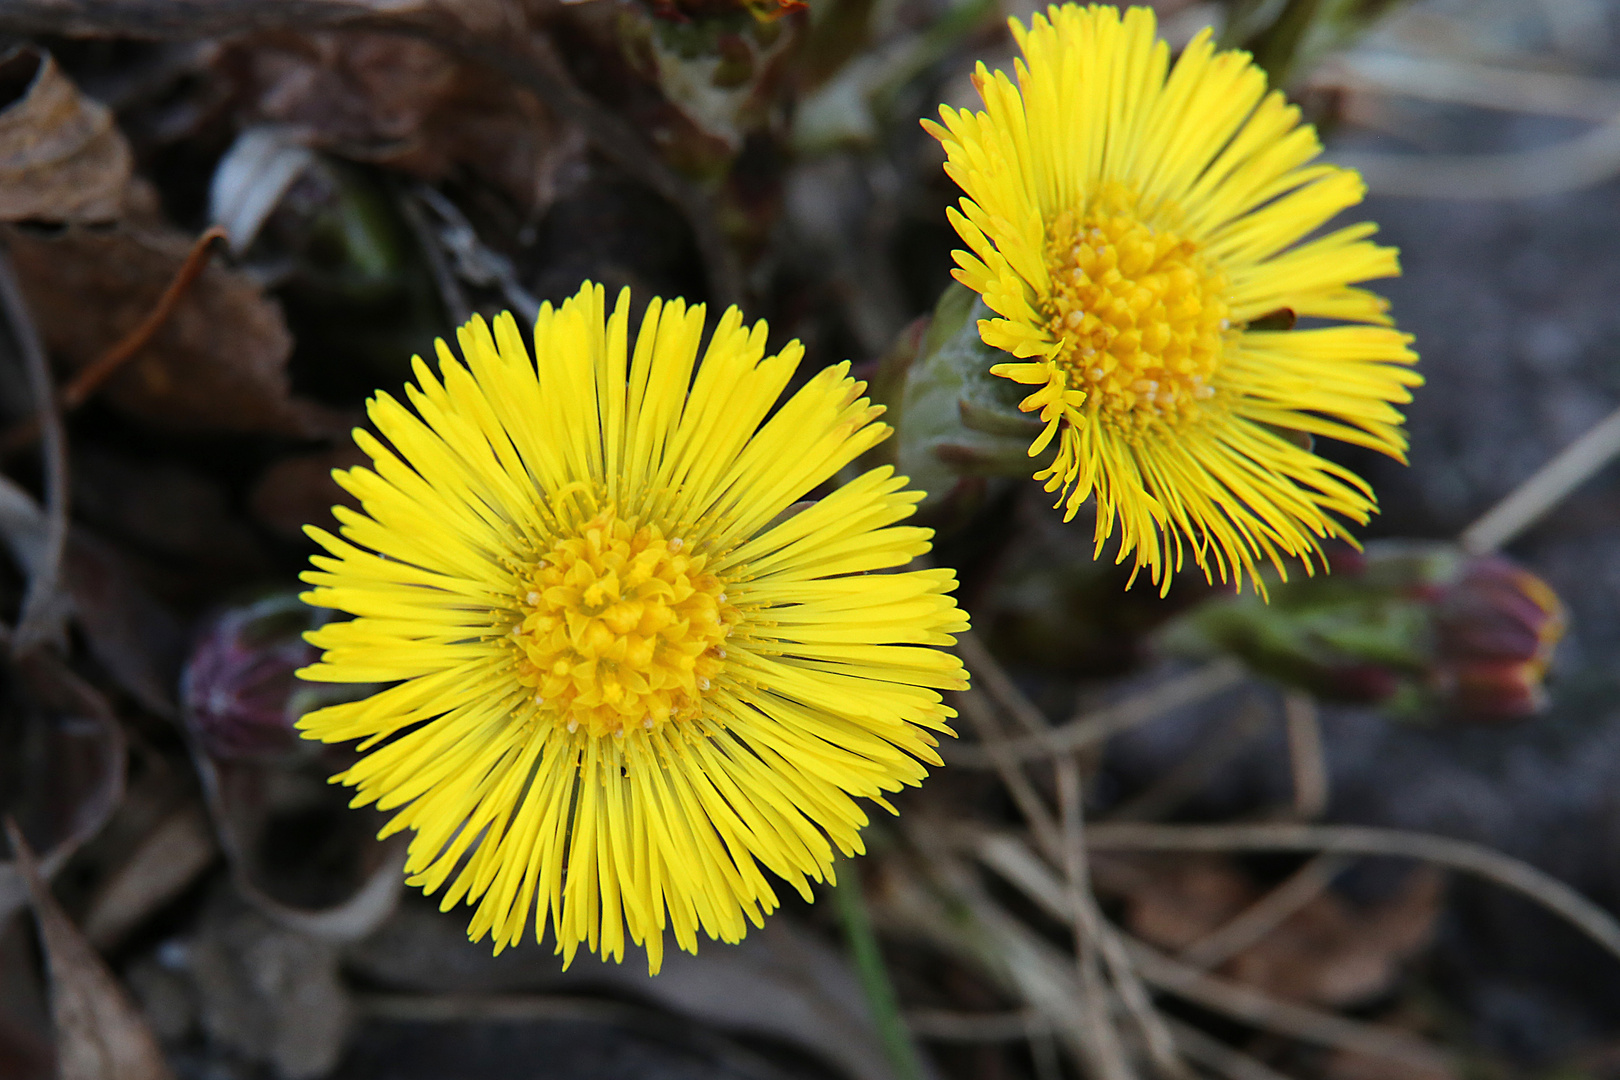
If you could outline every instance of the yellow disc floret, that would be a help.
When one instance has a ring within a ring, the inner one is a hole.
[[[1085,390],[1091,410],[1107,423],[1137,430],[1159,420],[1177,426],[1195,415],[1195,405],[1215,396],[1214,379],[1228,326],[1225,275],[1202,256],[1197,245],[1169,229],[1159,228],[1138,216],[1131,198],[1119,185],[1111,185],[1083,215],[1064,209],[1049,226],[1046,258],[1053,286],[1041,305],[1052,338],[1062,343],[1055,360],[1068,370],[1068,387]]]
[[[707,555],[691,551],[683,537],[666,537],[656,525],[637,526],[607,509],[587,522],[573,535],[556,543],[531,571],[520,607],[524,615],[511,633],[522,654],[518,664],[518,681],[536,689],[536,703],[571,733],[582,727],[592,736],[617,735],[699,715],[701,698],[709,691],[725,657],[724,642],[739,614],[726,598],[721,579],[706,570]]]

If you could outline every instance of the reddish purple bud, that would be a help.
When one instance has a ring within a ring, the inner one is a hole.
[[[1502,556],[1472,556],[1450,544],[1419,541],[1370,544],[1364,555],[1339,546],[1327,551],[1331,573],[1276,584],[1269,605],[1256,598],[1212,598],[1181,615],[1158,634],[1161,648],[1185,656],[1237,655],[1260,673],[1333,700],[1375,704],[1409,719],[1499,722],[1529,716],[1544,705],[1543,681],[1565,626],[1564,606],[1545,581]]]
[[[208,756],[223,761],[281,756],[295,751],[300,743],[293,725],[302,711],[304,685],[294,676],[297,669],[315,661],[318,652],[303,640],[302,633],[318,624],[321,615],[291,595],[278,595],[245,607],[231,609],[218,616],[201,635],[186,665],[182,682],[182,704],[187,725]]]
[[[1518,719],[1538,711],[1546,702],[1542,683],[1566,624],[1564,606],[1550,587],[1536,575],[1500,556],[1485,556],[1470,560],[1436,603],[1434,684],[1460,718],[1496,721]]]

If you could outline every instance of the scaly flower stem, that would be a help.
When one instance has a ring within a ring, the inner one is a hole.
[[[840,857],[836,863],[837,883],[833,891],[835,904],[872,1018],[899,1080],[922,1080],[924,1073],[916,1048],[900,1015],[897,997],[870,920],[856,863],[850,859]]]

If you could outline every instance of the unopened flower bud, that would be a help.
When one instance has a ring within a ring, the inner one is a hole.
[[[1531,715],[1544,704],[1543,680],[1565,625],[1564,608],[1554,591],[1536,575],[1501,556],[1470,556],[1450,544],[1389,542],[1370,545],[1364,554],[1330,552],[1331,574],[1270,584],[1271,604],[1249,597],[1212,598],[1178,617],[1160,633],[1158,643],[1165,652],[1192,657],[1235,655],[1261,674],[1332,700],[1376,704],[1401,717],[1496,722]]]
[[[1455,715],[1478,720],[1513,720],[1539,711],[1545,704],[1544,678],[1567,621],[1561,600],[1543,580],[1499,555],[1470,559],[1459,578],[1440,595],[1435,606],[1435,657],[1432,679]]]
[[[1019,410],[1019,387],[990,373],[991,366],[1012,358],[982,341],[977,322],[994,314],[967,288],[953,285],[944,292],[919,342],[915,330],[908,331],[915,351],[907,354],[902,376],[889,391],[896,437],[894,450],[898,469],[929,495],[922,506],[924,514],[936,514],[966,484],[983,477],[1022,477],[1051,459],[1053,450],[1033,459],[1028,448],[1043,428],[1037,417]]]
[[[184,669],[181,698],[187,725],[208,756],[220,760],[273,757],[293,752],[300,743],[293,725],[302,712],[309,685],[296,680],[294,671],[314,661],[318,652],[303,640],[302,633],[318,624],[323,616],[291,595],[278,595],[244,607],[230,609],[217,616],[201,635]]]

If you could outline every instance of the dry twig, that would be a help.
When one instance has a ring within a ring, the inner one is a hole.
[[[1036,1034],[1050,1034],[1050,1026],[1038,1011],[1030,1008],[993,1013],[974,1013],[951,1010],[922,1008],[909,1010],[904,1014],[907,1025],[915,1037],[932,1041],[958,1043],[1020,1041]]]
[[[1107,811],[1100,819],[1113,821],[1152,820],[1164,817],[1203,788],[1216,773],[1249,747],[1253,741],[1272,726],[1275,716],[1269,702],[1255,695],[1233,711],[1232,715],[1201,738],[1180,761],[1141,791]]]
[[[920,925],[942,944],[1001,977],[1043,1020],[1053,1034],[1060,1038],[1075,1061],[1091,1072],[1095,1054],[1083,1015],[1089,1003],[1072,959],[1032,932],[995,903],[986,894],[969,868],[913,829],[919,850],[928,861],[935,881],[972,917],[973,930],[966,932],[959,917],[926,920]]]
[[[1245,675],[1245,669],[1237,661],[1222,659],[1171,678],[1113,705],[1077,715],[1065,724],[1043,732],[1007,741],[997,752],[1014,760],[1038,759],[1079,750],[1172,710],[1196,703],[1238,684]],[[959,767],[994,768],[995,762],[987,747],[966,745],[941,748],[948,764]]]
[[[1458,540],[1465,550],[1477,554],[1494,551],[1515,539],[1610,462],[1620,451],[1620,410],[1616,410],[1531,475],[1462,532]]]
[[[1170,1018],[1168,1022],[1181,1050],[1188,1059],[1228,1080],[1290,1080],[1254,1058],[1235,1049],[1190,1024]]]
[[[183,263],[145,319],[99,357],[79,371],[62,390],[59,397],[60,411],[64,413],[76,410],[150,342],[168,321],[191,286],[207,266],[213,242],[228,235],[222,227],[214,226],[205,231],[194,244]],[[18,424],[0,438],[0,456],[8,455],[32,443],[42,433],[38,415]]]
[[[168,320],[190,287],[206,268],[214,241],[226,238],[226,232],[221,226],[212,226],[197,238],[180,268],[163,292],[154,308],[142,322],[100,357],[77,373],[62,392],[61,402],[64,412],[77,408],[149,342]]]
[[[1318,855],[1302,866],[1276,887],[1225,923],[1181,951],[1176,959],[1195,968],[1208,969],[1216,967],[1258,942],[1289,917],[1323,892],[1350,860],[1339,855]]]
[[[960,711],[974,728],[1000,777],[1043,850],[1056,853],[1061,850],[1061,838],[1058,827],[1049,810],[1018,763],[1004,751],[1008,741],[1002,733],[983,693],[975,687],[956,693],[954,700]]]
[[[1094,1065],[1102,1076],[1129,1070],[1107,1014],[1108,989],[1097,963],[1099,956],[1106,965],[1116,993],[1140,1032],[1157,1073],[1167,1077],[1185,1076],[1185,1066],[1178,1057],[1174,1041],[1113,932],[1098,909],[1091,887],[1085,848],[1080,770],[1072,752],[1057,755],[1053,764],[1060,805],[1061,845],[1046,847],[1047,855],[1064,868],[1074,921],[1076,958],[1081,985],[1098,1007],[1091,1011],[1101,1022],[1091,1039],[1101,1059]],[[1044,713],[1026,698],[977,637],[970,632],[959,637],[959,650],[981,686],[1035,738],[1044,738],[1052,731]],[[1002,776],[1012,774],[1022,780],[1021,770],[1002,759]],[[991,752],[1001,756],[999,733],[986,743]]]
[[[1303,820],[1319,817],[1328,805],[1329,781],[1324,754],[1320,724],[1316,703],[1309,694],[1296,690],[1291,690],[1284,694],[1284,709],[1290,767],[1293,784],[1294,814]]]
[[[1072,930],[1076,972],[1086,1007],[1083,1014],[1089,1070],[1102,1080],[1126,1080],[1134,1076],[1118,1034],[1110,1018],[1109,995],[1099,962],[1101,947],[1100,919],[1091,891],[1084,840],[1078,769],[1070,758],[1061,758],[1057,770],[1062,836],[1061,861],[1065,883],[1067,918]],[[1151,1005],[1142,993],[1141,999],[1127,1006],[1140,1019],[1141,1011],[1151,1012]],[[1160,1046],[1154,1055],[1156,1064],[1165,1047]],[[1174,1045],[1168,1047],[1169,1058],[1174,1061]],[[1141,1024],[1144,1032],[1161,1030]]]
[[[1063,859],[1078,946],[1083,941],[1095,942],[1125,1010],[1140,1032],[1156,1072],[1164,1078],[1186,1077],[1187,1073],[1171,1033],[1156,1008],[1112,925],[1102,915],[1092,890],[1086,855],[1079,770],[1072,757],[1063,757],[1057,763],[1057,781],[1064,838]]]
[[[1531,865],[1480,844],[1433,835],[1384,828],[1276,823],[1233,825],[1165,825],[1134,823],[1094,824],[1087,837],[1090,850],[1223,851],[1291,851],[1408,857],[1472,873],[1531,898],[1580,929],[1614,956],[1620,959],[1620,924],[1608,912],[1567,885]]]
[[[473,314],[471,305],[446,256],[441,237],[428,221],[421,205],[420,189],[407,189],[402,185],[396,191],[397,202],[407,223],[424,256],[452,328],[462,326],[470,320]]]
[[[1227,1016],[1296,1039],[1358,1053],[1422,1069],[1441,1069],[1447,1066],[1447,1056],[1427,1042],[1400,1030],[1360,1022],[1270,997],[1246,985],[1218,978],[1172,959],[1133,938],[1125,940],[1132,959],[1146,980],[1166,991]]]
[[[1067,1041],[1088,1075],[1101,1080],[1131,1080],[1133,1075],[1109,1015],[1109,997],[1097,964],[1093,939],[1076,929],[1075,990],[1071,1002],[1073,1031]],[[959,704],[996,761],[998,772],[1036,836],[1042,838],[1043,848],[1058,858],[1064,851],[1075,850],[1079,863],[1078,872],[1071,867],[1071,881],[1084,876],[1083,837],[1074,831],[1074,844],[1068,843],[1069,826],[1066,815],[1062,834],[1046,806],[1018,764],[998,752],[1006,741],[977,687],[958,694]],[[1034,979],[1031,971],[1020,980],[1027,1000],[1039,1009],[1045,1001],[1048,1015],[1059,992],[1053,978]],[[989,686],[1006,690],[1011,684],[986,652],[973,672]],[[1075,911],[1084,906],[1082,896],[1089,898],[1089,884],[1083,894],[1078,888],[1070,895]],[[1003,937],[1015,934],[1013,928],[991,918],[991,926],[999,927]],[[1032,717],[1026,709],[1024,717],[1027,723]]]
[[[1492,199],[1525,198],[1559,193],[1592,186],[1620,172],[1620,118],[1612,118],[1587,133],[1552,146],[1524,151],[1463,155],[1344,153],[1333,155],[1337,163],[1360,171],[1370,191],[1383,195],[1464,199]]]
[[[1392,95],[1513,112],[1556,116],[1602,122],[1620,112],[1620,82],[1558,72],[1489,66],[1468,60],[1435,55],[1413,56],[1383,50],[1357,51],[1333,60],[1311,75],[1310,86]]]
[[[429,241],[441,264],[443,259],[439,244],[455,259],[456,270],[463,279],[478,285],[499,287],[506,302],[517,311],[521,323],[532,323],[541,305],[541,301],[523,287],[510,260],[494,252],[482,243],[473,227],[457,206],[436,189],[426,183],[418,183],[411,188],[416,201],[432,210],[442,224]],[[466,304],[464,296],[459,302],[464,309]],[[454,276],[450,276],[450,284],[454,284]]]
[[[1444,1063],[1443,1055],[1428,1044],[1406,1033],[1355,1021],[1307,1007],[1276,1000],[1248,986],[1210,976],[1200,970],[1170,958],[1133,939],[1119,935],[1134,967],[1147,982],[1222,1014],[1292,1038],[1428,1068]],[[1065,887],[1019,839],[1002,834],[982,836],[975,848],[981,860],[1055,918],[1066,921],[1070,918]]]
[[[956,651],[973,674],[975,683],[1000,705],[1033,737],[1051,730],[1051,722],[1041,710],[1023,694],[974,631],[969,630],[957,635]]]
[[[57,698],[69,713],[95,729],[94,753],[78,759],[78,768],[93,768],[95,773],[80,773],[81,777],[97,776],[93,786],[81,796],[65,824],[69,826],[54,837],[50,849],[41,853],[37,864],[47,882],[64,868],[73,854],[101,830],[124,799],[127,766],[127,743],[124,728],[101,693],[80,678],[54,650],[39,649],[22,658],[15,671],[30,682],[41,680],[50,697]],[[27,892],[15,862],[0,861],[0,925],[26,902]],[[4,635],[4,626],[0,623],[0,641]]]

